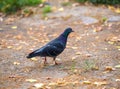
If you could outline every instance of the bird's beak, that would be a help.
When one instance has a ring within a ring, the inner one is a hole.
[[[74,32],[73,29],[72,32]]]

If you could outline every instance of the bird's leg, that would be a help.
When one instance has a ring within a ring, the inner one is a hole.
[[[55,63],[55,65],[59,65],[58,64],[55,59],[57,58],[55,56],[53,59]]]
[[[45,56],[44,60],[44,64],[47,64],[47,60]]]

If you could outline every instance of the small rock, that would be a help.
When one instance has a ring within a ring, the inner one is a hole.
[[[98,22],[98,20],[92,17],[83,17],[85,16],[81,17],[82,22],[86,25],[93,24]]]
[[[113,16],[108,19],[109,22],[113,22],[120,21],[120,16]]]

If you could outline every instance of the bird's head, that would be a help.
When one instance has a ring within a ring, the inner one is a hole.
[[[67,37],[71,32],[75,32],[71,29],[73,28],[66,28],[64,32],[63,31],[63,35]]]

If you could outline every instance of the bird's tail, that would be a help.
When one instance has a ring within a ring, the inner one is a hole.
[[[36,53],[33,52],[31,53],[27,56],[27,58],[31,58],[37,56]]]

